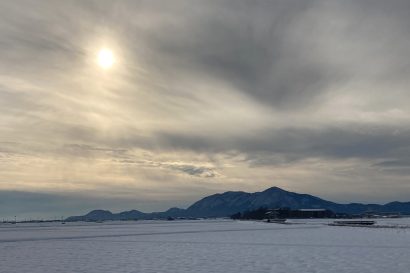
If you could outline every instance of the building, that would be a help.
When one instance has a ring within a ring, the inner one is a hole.
[[[293,211],[292,212],[292,218],[330,218],[334,217],[334,213],[332,211],[325,209],[301,209]]]
[[[332,218],[336,215],[331,210],[323,209],[304,209],[292,210],[288,208],[280,208],[276,209],[270,209],[266,214],[267,218],[270,219],[275,219],[296,218]]]

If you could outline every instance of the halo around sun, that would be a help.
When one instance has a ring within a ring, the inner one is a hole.
[[[98,52],[98,56],[97,61],[98,61],[98,65],[104,69],[108,69],[111,68],[115,61],[113,52],[110,49],[104,48]]]

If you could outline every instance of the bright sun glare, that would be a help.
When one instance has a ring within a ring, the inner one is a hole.
[[[107,69],[111,67],[114,63],[114,56],[112,51],[108,49],[104,48],[105,49],[101,49],[98,53],[98,63],[102,68]]]

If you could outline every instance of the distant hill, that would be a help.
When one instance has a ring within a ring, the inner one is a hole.
[[[171,208],[164,212],[160,212],[146,213],[136,210],[131,210],[118,213],[113,213],[109,211],[105,210],[94,210],[85,215],[79,216],[72,216],[67,218],[66,221],[93,221],[116,220],[136,220],[159,219],[164,219],[170,217],[188,217],[186,210],[178,208]]]
[[[367,211],[380,212],[396,212],[404,214],[410,214],[410,202],[392,202],[384,205],[355,203],[347,204],[340,204],[329,201],[307,194],[301,194],[287,191],[277,187],[273,187],[261,192],[250,193],[239,191],[230,191],[223,193],[208,196],[196,202],[186,209],[172,208],[164,212],[143,213],[137,210],[132,210],[114,214],[106,210],[95,210],[83,216],[73,216],[66,219],[68,221],[88,221],[111,220],[128,220],[151,219],[162,219],[170,217],[226,217],[238,212],[242,212],[256,209],[261,207],[274,208],[287,207],[293,209],[309,209],[322,208],[331,210],[337,213],[359,214]]]

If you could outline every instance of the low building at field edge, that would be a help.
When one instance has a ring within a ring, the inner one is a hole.
[[[292,210],[288,208],[279,208],[277,209],[270,209],[266,214],[268,219],[292,218],[333,218],[335,217],[335,213],[333,211],[325,209],[304,209]]]

